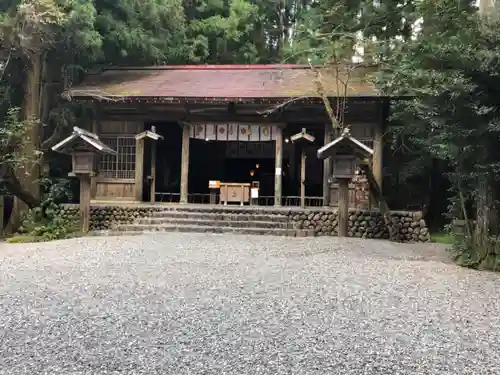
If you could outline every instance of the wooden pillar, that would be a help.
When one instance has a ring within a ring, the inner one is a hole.
[[[189,157],[190,135],[190,127],[186,124],[182,124],[182,140],[181,163],[181,170],[180,193],[180,203],[188,203],[188,188],[189,166]]]
[[[143,179],[144,157],[144,139],[136,140],[136,150],[135,173],[135,183],[134,192],[135,200],[139,202],[142,201],[143,191]]]
[[[155,203],[155,197],[156,189],[155,191],[156,185],[156,141],[152,140],[151,141],[151,178],[150,195],[150,199],[151,203]]]
[[[375,125],[374,123],[373,147],[372,168],[375,179],[380,188],[381,195],[383,190],[383,150],[384,146],[383,137],[383,119],[381,118]]]
[[[296,145],[292,142],[290,142],[288,146],[290,151],[289,156],[289,171],[288,169],[289,176],[292,181],[296,181],[297,180],[297,176],[296,171],[297,171],[296,160],[296,155],[297,149]]]
[[[332,165],[331,158],[324,158],[323,165],[323,206],[328,207],[330,204],[330,185],[328,181],[332,174]],[[324,143],[325,145],[332,141],[332,127],[330,123],[326,123],[325,126]]]
[[[275,207],[280,207],[282,199],[282,169],[283,147],[283,142],[282,127],[278,125],[276,128],[275,153],[275,181],[274,204]]]
[[[98,116],[98,113],[96,109],[94,109],[93,114],[94,117],[92,127],[92,132],[97,135],[99,135],[100,130],[99,128],[99,124],[97,116]],[[92,176],[91,179],[91,199],[96,197],[97,189],[97,176]],[[98,174],[98,165],[95,165],[95,169]],[[98,160],[97,157],[96,160]]]
[[[343,178],[338,180],[339,189],[338,212],[338,237],[347,237],[348,233],[348,219],[349,213],[348,215],[349,197],[349,179]]]
[[[301,207],[305,209],[305,190],[306,170],[306,152],[305,147],[301,147],[301,159],[300,180],[300,187],[301,203]]]
[[[4,219],[5,201],[5,197],[2,195],[0,195],[0,236],[3,236],[4,232]]]
[[[91,179],[89,175],[79,175],[80,183],[80,202],[79,206],[81,225],[81,231],[86,234],[89,230],[90,224],[90,209],[91,187]]]

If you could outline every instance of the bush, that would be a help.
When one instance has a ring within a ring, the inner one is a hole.
[[[21,236],[13,237],[7,241],[12,242],[31,242],[48,241],[73,237],[78,233],[79,227],[78,222],[74,217],[70,217],[63,215],[60,209],[60,202],[66,200],[71,199],[69,192],[69,181],[64,179],[56,180],[52,180],[45,178],[40,181],[44,191],[42,202],[40,206],[28,211],[23,218],[22,225],[19,229]]]

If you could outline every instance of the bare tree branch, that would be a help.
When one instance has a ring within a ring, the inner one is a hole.
[[[260,115],[268,115],[273,113],[280,109],[285,107],[290,104],[300,100],[307,99],[311,98],[311,96],[302,96],[298,97],[290,98],[290,99],[283,102],[278,105],[271,107],[263,111],[256,112]]]
[[[328,96],[325,91],[320,71],[309,62],[309,66],[316,76],[314,82],[317,88],[317,92],[322,100],[328,115],[332,124],[332,127],[336,129],[340,129],[341,127],[335,115]]]
[[[101,100],[117,102],[126,98],[126,96],[122,95],[118,95],[110,94],[100,90],[82,90],[71,89],[64,91],[60,96],[66,100],[71,101],[73,96],[86,96]]]

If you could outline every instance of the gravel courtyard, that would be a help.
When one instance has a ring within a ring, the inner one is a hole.
[[[172,234],[123,237],[82,238],[45,244],[0,244],[0,374],[51,374],[131,374],[236,374],[322,374],[433,374],[500,374],[500,278],[498,274],[463,269],[443,260],[439,251],[426,245],[404,245],[372,240],[325,238],[306,238],[252,237],[232,235]]]

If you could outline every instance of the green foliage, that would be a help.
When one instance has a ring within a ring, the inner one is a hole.
[[[226,4],[220,1],[195,1],[191,4],[185,4],[187,14],[189,14],[188,36],[193,42],[193,49],[192,59],[198,62],[213,63],[255,63],[262,60],[255,42],[258,42],[258,29],[264,17],[258,5],[244,0],[231,0]]]
[[[95,30],[100,36],[102,47],[98,56],[99,61],[107,64],[120,65],[143,65],[173,63],[178,63],[186,60],[190,53],[185,37],[186,23],[181,0],[147,0],[143,1],[127,0],[116,2],[111,2],[104,0],[94,0],[92,3],[97,14],[94,26]]]
[[[498,237],[490,235],[481,248],[474,246],[472,242],[455,238],[452,250],[456,261],[461,266],[484,270],[500,271],[500,241]]]
[[[25,235],[17,235],[15,236],[10,237],[5,240],[9,243],[26,243],[41,242],[36,238],[31,236]]]
[[[4,48],[10,49],[10,53],[15,52],[19,56],[24,57],[44,52],[46,49],[51,47],[55,42],[54,36],[58,34],[65,25],[68,20],[68,13],[72,1],[40,0],[24,0],[20,1],[5,1],[5,10],[0,17],[0,40]]]
[[[38,241],[48,241],[67,238],[74,236],[79,231],[78,221],[71,217],[67,217],[61,214],[60,203],[71,199],[70,186],[70,181],[65,179],[53,180],[44,177],[40,182],[44,189],[44,195],[41,206],[30,210],[26,214],[23,219],[22,226],[19,231],[23,236]]]
[[[28,176],[32,173],[32,169],[25,167],[31,163],[36,163],[40,160],[42,153],[37,149],[31,149],[23,153],[18,153],[18,149],[22,147],[30,141],[25,135],[26,130],[31,127],[35,126],[35,122],[30,120],[21,121],[20,116],[20,108],[8,108],[4,117],[0,119],[0,190],[13,194],[19,193],[30,207],[36,203],[34,199],[30,201],[31,197],[27,197],[19,188],[19,184],[17,179],[14,175],[14,171],[18,170],[18,176],[23,175]]]
[[[20,120],[20,113],[21,109],[17,107],[7,109],[5,116],[0,124],[0,165],[4,165],[12,168],[16,168],[25,161],[37,159],[40,155],[37,151],[30,155],[24,154],[20,156],[15,154],[16,149],[25,141],[23,138],[26,128],[34,126],[33,121],[24,121]]]
[[[448,233],[443,232],[440,232],[436,233],[432,233],[431,236],[431,241],[437,243],[452,245],[456,244],[455,243],[455,239],[453,235]]]
[[[416,173],[420,173],[431,166],[432,160],[441,160],[449,166],[448,176],[454,196],[449,213],[450,217],[475,218],[475,228],[467,228],[468,235],[463,237],[459,250],[461,262],[471,267],[481,267],[485,259],[496,259],[496,246],[492,245],[498,231],[498,173],[500,169],[500,101],[497,93],[499,85],[498,71],[500,67],[500,23],[497,18],[483,19],[474,13],[473,6],[468,2],[459,3],[447,0],[429,1],[421,2],[419,9],[425,17],[423,28],[414,39],[395,43],[392,50],[385,55],[384,65],[385,71],[378,78],[378,82],[384,90],[392,95],[407,98],[393,102],[393,143],[396,149],[402,149],[423,167]],[[437,15],[446,15],[435,22]]]

